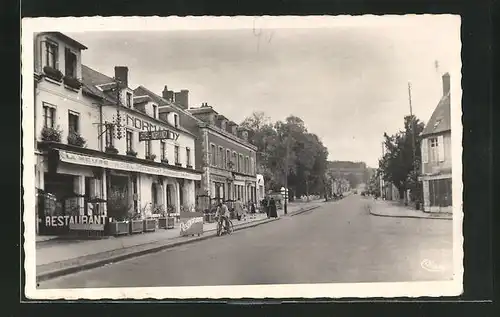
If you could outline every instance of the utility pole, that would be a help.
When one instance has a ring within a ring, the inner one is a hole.
[[[285,188],[284,207],[284,214],[287,215],[287,210],[288,190],[288,169],[289,145],[289,136],[287,136],[286,139],[286,146],[285,165]]]
[[[415,142],[415,121],[413,117],[412,107],[411,90],[411,84],[412,83],[408,82],[408,89],[409,101],[410,115],[412,122],[411,121],[412,125],[411,127],[412,131],[412,148],[413,158],[412,163],[414,174],[415,177],[417,173],[417,172],[415,164],[416,156],[415,151],[416,153]],[[417,185],[415,182],[415,186]]]

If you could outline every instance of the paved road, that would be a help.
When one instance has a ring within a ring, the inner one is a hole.
[[[366,199],[356,195],[340,201],[328,203],[317,209],[294,217],[283,217],[278,221],[234,233],[230,236],[219,237],[120,262],[103,267],[47,281],[41,283],[40,288],[120,287],[219,285],[277,284],[292,283],[379,282],[418,281],[443,280],[452,278],[452,222],[444,220],[385,218],[369,215],[365,209]]]

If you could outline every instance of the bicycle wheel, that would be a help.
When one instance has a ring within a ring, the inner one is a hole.
[[[222,232],[222,226],[220,220],[217,225],[217,236],[221,236]]]
[[[233,224],[231,220],[229,220],[228,230],[228,234],[231,234],[233,231]]]

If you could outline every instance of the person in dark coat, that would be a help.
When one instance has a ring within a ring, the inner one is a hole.
[[[272,196],[269,202],[269,217],[277,218],[277,208],[276,203],[273,197]]]
[[[267,217],[268,219],[269,217],[269,213],[268,202],[267,198],[264,198],[261,203],[263,210],[266,213]]]

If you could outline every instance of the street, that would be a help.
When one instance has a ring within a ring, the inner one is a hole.
[[[120,262],[103,267],[66,276],[40,283],[40,288],[76,288],[178,286],[313,283],[391,282],[448,280],[452,278],[452,221],[378,217],[369,214],[365,207],[368,200],[356,194],[339,201],[326,203],[321,207],[294,217],[282,217],[279,221],[236,232],[229,236],[218,237],[170,249],[165,251]]]

